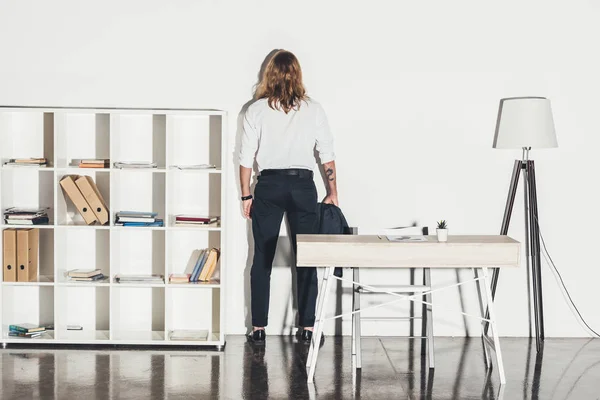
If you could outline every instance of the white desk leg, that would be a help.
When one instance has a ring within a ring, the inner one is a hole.
[[[352,323],[351,338],[352,342],[351,357],[351,363],[354,374],[356,367],[356,315],[358,314],[352,313]],[[357,289],[358,285],[352,283],[352,312],[356,311],[357,307],[356,305],[357,301]],[[353,276],[353,281],[357,282],[356,281],[356,272],[357,268],[352,268]]]
[[[496,358],[500,380],[500,384],[505,384],[506,380],[501,351],[494,306],[491,294],[491,278],[487,267],[482,268],[484,279],[484,285],[483,285],[486,296],[490,319],[490,325],[492,329]]]
[[[325,271],[321,288],[321,293],[319,293],[319,298],[318,307],[315,324],[315,331],[312,337],[307,363],[308,371],[308,377],[307,381],[310,383],[314,381],[314,375],[323,329],[324,321],[324,317],[327,301],[331,286],[334,268],[328,267]]]
[[[361,339],[362,335],[361,330],[361,313],[359,312],[354,314],[355,318],[354,322],[355,322],[354,328],[355,334],[356,356],[356,369],[362,369],[362,354]],[[356,267],[358,268],[354,268],[353,279],[354,282],[360,282],[360,268]],[[355,310],[361,310],[360,299],[361,293],[357,291],[355,304],[354,306]]]
[[[433,321],[432,305],[426,305],[426,327],[427,345],[429,361],[429,369],[435,368],[434,350]],[[430,268],[425,268],[424,275],[425,285],[431,289],[431,279]],[[432,294],[430,293],[425,294],[426,302],[432,304]]]
[[[474,278],[477,279],[475,282],[480,309],[481,318],[485,318],[485,314],[486,308],[485,306],[481,289],[481,282],[482,281],[478,280],[479,277],[478,269],[474,268],[473,269]],[[490,368],[492,364],[491,363],[491,358],[488,347],[486,342],[482,337],[482,341],[484,352],[484,361],[486,368]],[[485,321],[481,321],[482,331],[482,335],[485,335],[485,331],[484,327]]]
[[[319,323],[319,316],[321,312],[323,299],[324,298],[323,293],[324,293],[328,278],[328,274],[329,268],[323,268],[323,275],[320,288],[318,294],[314,326],[313,327],[313,338]],[[314,342],[312,339],[309,347],[309,351],[307,359],[306,368],[307,374],[311,364],[314,351]]]

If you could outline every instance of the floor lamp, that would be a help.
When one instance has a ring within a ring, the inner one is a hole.
[[[522,160],[515,160],[500,234],[507,235],[520,176],[523,175],[524,191],[526,263],[527,263],[530,322],[531,320],[531,304],[533,301],[533,311],[537,352],[541,350],[545,336],[544,331],[542,284],[541,268],[539,222],[538,216],[536,182],[534,161],[529,158],[529,153],[532,148],[552,148],[557,147],[557,143],[550,101],[542,97],[517,97],[502,99],[500,103],[493,146],[498,149],[522,149]],[[494,299],[499,277],[499,269],[495,269],[492,276],[491,291]],[[487,334],[489,323],[486,321],[484,330]]]

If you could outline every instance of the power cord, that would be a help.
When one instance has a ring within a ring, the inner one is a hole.
[[[591,333],[592,331],[595,336],[600,337],[600,334],[590,327],[581,314],[579,310],[576,306],[568,290],[567,289],[562,277],[555,264],[547,249],[541,230],[537,216],[534,215],[542,243],[544,251],[550,266],[552,267],[558,276],[563,289],[567,296],[569,301],[576,312],[580,320],[587,328]]]

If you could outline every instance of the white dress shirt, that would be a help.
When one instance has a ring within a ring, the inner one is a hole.
[[[245,112],[239,161],[242,167],[252,168],[255,156],[259,171],[266,169],[277,169],[300,168],[313,170],[316,162],[314,152],[316,148],[321,164],[334,161],[333,139],[324,110],[319,103],[311,99],[302,102],[299,110],[292,110],[288,113],[270,108],[267,99],[260,99],[251,105]]]

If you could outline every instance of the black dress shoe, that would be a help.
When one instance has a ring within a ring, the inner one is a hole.
[[[314,332],[306,329],[304,329],[301,335],[301,341],[307,345],[310,345],[312,339],[313,333]],[[324,342],[325,338],[325,337],[322,333],[321,337],[321,341],[320,345],[322,346]]]
[[[258,345],[264,345],[266,340],[266,334],[264,329],[254,331],[246,336],[249,342]]]

